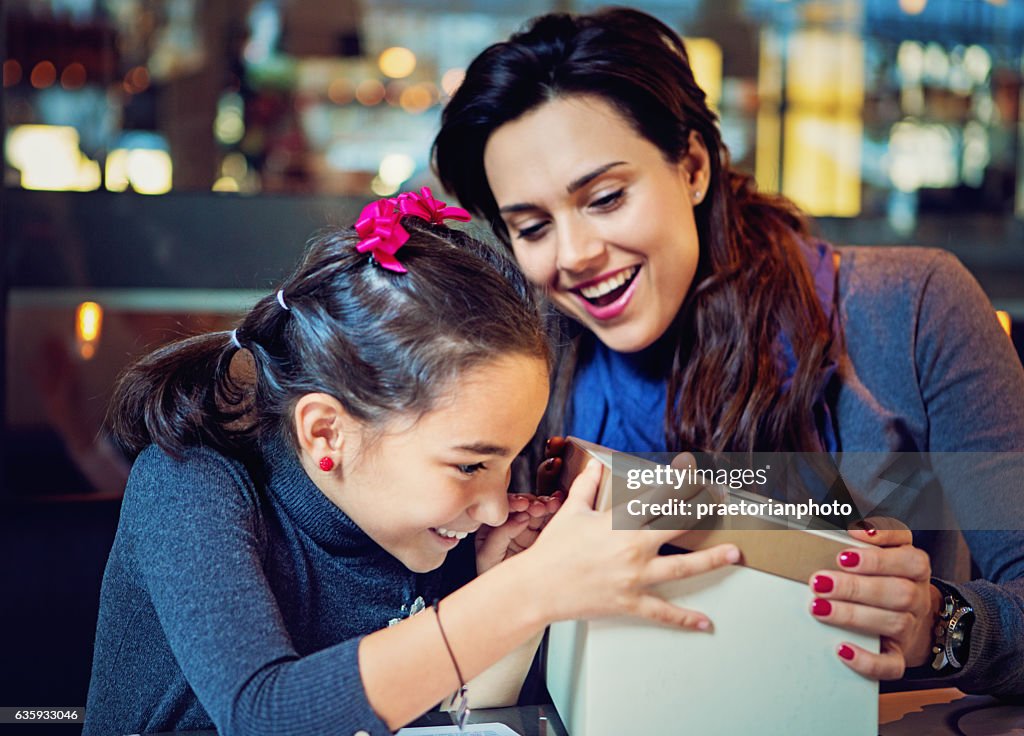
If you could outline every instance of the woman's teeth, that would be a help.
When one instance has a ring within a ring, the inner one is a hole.
[[[434,528],[433,531],[441,536],[460,540],[465,538],[468,536],[468,532],[462,531],[453,531],[442,528]]]
[[[639,266],[635,266],[621,271],[598,283],[579,289],[579,293],[585,298],[592,301],[600,299],[621,289],[631,281],[639,269]]]

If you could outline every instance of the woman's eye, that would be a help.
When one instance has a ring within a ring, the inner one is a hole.
[[[547,224],[546,222],[541,222],[530,226],[523,228],[517,230],[517,237],[520,239],[530,241],[539,238]]]
[[[616,205],[622,197],[624,193],[624,190],[620,189],[605,195],[591,202],[589,206],[592,208],[602,210],[610,209]]]
[[[462,473],[466,475],[471,476],[482,470],[486,467],[484,463],[476,463],[472,464],[460,464],[455,467]]]

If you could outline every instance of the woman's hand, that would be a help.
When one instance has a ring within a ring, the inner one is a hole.
[[[853,529],[851,537],[874,545],[869,548],[852,548],[838,555],[839,570],[821,570],[814,574],[809,582],[816,599],[811,604],[811,614],[824,623],[882,637],[880,654],[874,654],[848,642],[841,644],[836,652],[846,665],[864,676],[874,679],[899,679],[907,668],[922,665],[930,659],[933,632],[942,596],[930,582],[931,568],[928,554],[914,547],[911,532],[905,528],[894,529],[892,520],[872,519],[866,525],[868,529]]]
[[[528,494],[508,494],[509,515],[504,524],[498,527],[483,526],[476,532],[476,554],[478,575],[514,555],[528,548],[535,542],[541,531],[561,506],[565,496],[564,492],[557,491],[547,496],[535,496]]]
[[[499,527],[482,527],[476,534],[477,570],[480,574],[501,562],[531,546],[547,523],[559,508],[566,495],[564,490],[558,488],[565,441],[562,437],[551,437],[545,445],[545,461],[540,464],[536,476],[536,494],[513,493],[508,495],[509,515],[505,523]]]
[[[537,598],[544,607],[545,618],[550,621],[611,615],[633,615],[668,625],[697,630],[711,630],[711,622],[704,614],[674,605],[664,600],[650,589],[654,585],[703,573],[739,561],[740,553],[734,545],[722,545],[693,553],[659,556],[660,546],[679,536],[679,530],[612,530],[612,511],[598,512],[592,509],[601,475],[601,465],[592,459],[573,484],[560,510],[550,521],[531,549],[518,558],[533,564]]]

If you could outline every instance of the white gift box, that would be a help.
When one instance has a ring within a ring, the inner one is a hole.
[[[871,652],[879,651],[879,639],[816,622],[808,610],[813,597],[806,580],[817,569],[835,567],[835,555],[844,548],[862,545],[841,532],[809,531],[791,529],[763,531],[717,529],[709,532],[690,532],[683,537],[690,548],[731,541],[743,551],[743,564],[659,586],[657,592],[672,603],[706,613],[715,625],[712,633],[683,631],[632,618],[561,622],[549,627],[546,672],[548,690],[570,736],[622,736],[628,734],[724,734],[865,736],[877,734],[878,685],[847,668],[835,653],[841,642],[852,642]],[[573,476],[587,456],[597,457],[607,467],[597,507],[609,504],[611,451],[575,440],[566,457],[566,473]]]

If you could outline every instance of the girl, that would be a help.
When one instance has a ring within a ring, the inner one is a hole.
[[[512,460],[534,433],[548,398],[548,348],[529,289],[506,259],[441,222],[465,214],[436,201],[425,191],[369,205],[353,230],[331,232],[313,241],[302,264],[277,292],[258,302],[231,333],[203,334],[160,349],[131,367],[118,386],[112,417],[116,435],[135,460],[104,579],[85,734],[216,728],[220,734],[386,734],[412,720],[513,650],[525,646],[527,665],[539,632],[552,620],[629,613],[690,629],[708,629],[708,619],[650,595],[648,585],[724,565],[739,558],[734,546],[677,559],[659,558],[656,550],[671,532],[610,533],[610,519],[589,510],[597,480],[594,467],[575,485],[561,512],[535,543],[521,498],[510,517],[506,492]]]
[[[944,495],[928,502],[935,509],[947,502],[958,518],[977,570],[974,581],[953,583],[959,538],[954,527],[928,534],[876,529],[852,533],[875,548],[841,554],[842,572],[821,571],[807,581],[815,598],[809,613],[822,622],[882,636],[880,655],[838,641],[836,656],[868,677],[941,676],[961,689],[998,694],[1024,694],[1024,508],[1019,495],[1020,456],[1024,439],[1024,372],[979,286],[948,253],[924,249],[834,248],[813,238],[801,213],[788,200],[758,193],[750,176],[732,169],[712,111],[693,76],[684,44],[673,30],[638,10],[615,9],[584,16],[548,15],[477,56],[447,108],[434,147],[440,181],[469,209],[486,217],[528,276],[575,325],[559,357],[547,434],[570,433],[626,451],[850,451],[927,453]],[[993,453],[976,462],[937,454],[967,450]],[[991,482],[972,475],[984,461]]]

